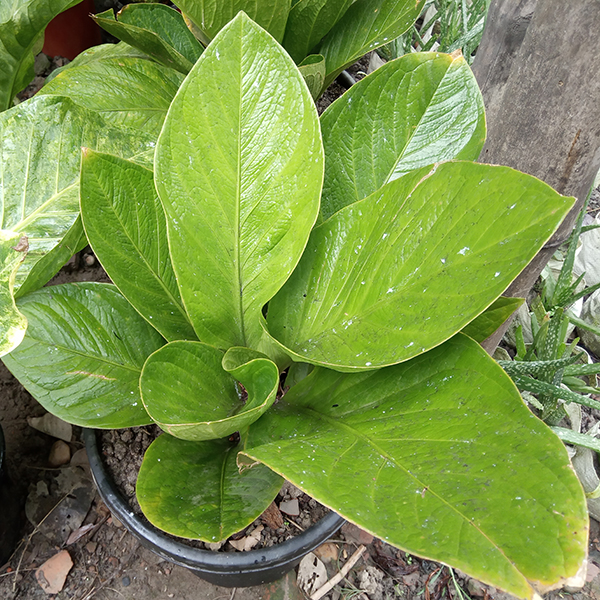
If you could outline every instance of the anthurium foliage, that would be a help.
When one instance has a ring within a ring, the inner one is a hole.
[[[111,9],[94,17],[97,23],[116,37],[141,50],[158,61],[183,73],[187,73],[206,44],[240,11],[244,11],[278,41],[301,68],[301,72],[310,82],[310,88],[314,97],[319,96],[341,71],[370,51],[386,44],[406,31],[417,20],[425,0],[255,0],[177,0],[176,5],[183,12],[183,17],[174,10],[159,4],[129,4],[115,16]]]
[[[136,492],[143,510],[154,524],[170,533],[212,542],[224,538],[252,522],[273,501],[283,477],[356,524],[404,550],[449,564],[524,599],[574,579],[582,568],[588,542],[585,498],[560,440],[527,409],[513,383],[477,343],[520,301],[496,299],[551,235],[573,203],[536,179],[508,168],[471,163],[482,147],[485,127],[481,97],[462,57],[433,54],[405,56],[366,77],[318,118],[308,87],[294,61],[273,37],[242,12],[217,33],[189,73],[171,103],[159,137],[153,166],[96,147],[84,150],[80,180],[81,219],[89,241],[114,284],[86,283],[49,287],[23,295],[15,308],[30,321],[23,343],[4,358],[6,365],[47,409],[74,423],[92,427],[127,427],[155,421],[165,431],[149,448],[140,471]]]

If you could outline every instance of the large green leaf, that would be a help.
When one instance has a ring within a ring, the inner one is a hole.
[[[246,348],[232,348],[225,354],[216,348],[200,342],[178,341],[167,344],[148,358],[142,372],[140,386],[143,402],[152,419],[172,435],[185,440],[199,441],[223,438],[246,427],[260,417],[275,401],[279,383],[279,373],[276,365],[264,356]],[[248,394],[246,402],[241,398],[236,379],[242,383]]]
[[[82,0],[1,0],[0,5],[0,112],[12,106],[14,96],[33,79],[33,50],[36,43],[43,34],[45,28],[54,17],[65,10],[79,3]]]
[[[318,119],[312,98],[296,66],[282,48],[263,30],[242,13],[220,33],[202,55],[182,86],[171,106],[157,145],[155,168],[156,185],[167,215],[170,251],[185,306],[200,340],[223,349],[233,346],[256,347],[262,333],[259,321],[262,307],[282,285],[298,262],[317,216],[323,173],[323,155]]]
[[[300,63],[342,17],[354,0],[301,0],[295,3],[289,14],[283,44],[285,48],[296,62]]]
[[[20,287],[38,261],[42,261],[35,278],[41,286],[56,272],[57,262],[50,253],[63,239],[74,225],[79,213],[79,176],[82,146],[126,157],[130,157],[154,145],[155,136],[140,131],[113,126],[97,114],[86,110],[72,103],[68,98],[37,96],[0,115],[0,202],[2,209],[0,228],[19,232],[28,237],[29,251],[16,276],[15,287]],[[80,228],[72,245],[77,246],[81,232]],[[69,249],[62,248],[62,259]],[[43,267],[47,260],[50,267]]]
[[[282,485],[283,479],[262,465],[239,473],[236,463],[238,447],[226,440],[216,440],[201,442],[184,441],[165,434],[158,437],[147,450],[143,460],[136,486],[137,498],[146,517],[156,526],[174,535],[211,542],[223,540],[252,523],[272,502]]]
[[[188,18],[204,33],[208,40],[212,40],[220,30],[228,24],[240,11],[244,11],[252,20],[265,29],[278,41],[282,41],[291,5],[291,0],[225,0],[178,0],[177,5]]]
[[[485,122],[483,102],[475,79],[465,59],[446,54],[430,53],[413,53],[388,63],[356,84],[326,110],[321,117],[326,160],[325,177],[321,209],[325,218],[347,205],[370,195],[386,183],[414,169],[445,160],[457,159],[476,160],[485,141]],[[364,126],[368,118],[369,128]]]
[[[155,189],[152,171],[121,158],[86,150],[82,163],[80,190],[81,198],[81,214],[88,239],[94,251],[111,279],[139,313],[169,341],[180,339],[197,339],[184,309],[169,256],[165,216]]]
[[[18,346],[24,337],[27,326],[27,318],[17,309],[13,294],[13,288],[16,272],[23,260],[28,248],[27,239],[11,231],[0,230],[0,356],[3,356]]]
[[[125,6],[118,14],[119,19],[117,20],[112,9],[96,15],[94,19],[99,25],[114,36],[143,51],[147,54],[166,66],[174,68],[182,73],[187,74],[202,52],[202,47],[187,27],[183,18],[179,12],[164,5],[151,3],[152,4],[133,4]]]
[[[319,368],[289,391],[285,399],[251,427],[245,454],[263,463],[362,528],[411,553],[452,565],[475,577],[522,598],[531,598],[535,589],[542,590],[576,574],[586,556],[588,519],[583,491],[573,471],[562,443],[525,407],[513,383],[476,343],[460,334],[443,345],[404,364],[369,373],[343,374]]]
[[[14,351],[3,358],[6,365],[22,384],[48,411],[65,420],[78,425],[97,428],[120,428],[148,424],[152,422],[144,408],[139,393],[139,379],[142,367],[147,357],[164,343],[162,337],[134,310],[113,285],[96,283],[79,283],[47,287],[19,299],[18,307],[28,319],[29,325],[24,340]]]
[[[482,313],[470,323],[462,329],[462,332],[478,342],[482,342],[495,332],[525,301],[523,298],[515,298],[500,296]]]
[[[327,72],[324,89],[337,77],[337,75],[344,69],[369,52],[391,41],[403,33],[417,20],[425,0],[356,0],[344,15],[315,50],[325,57]]]
[[[558,225],[573,203],[573,199],[561,196],[541,181],[508,168],[464,162],[448,162],[414,171],[384,186],[374,194],[343,209],[313,231],[308,246],[295,272],[269,305],[268,326],[271,334],[295,355],[295,360],[339,368],[366,369],[397,363],[422,353],[449,338],[471,321],[494,301],[536,253]]]
[[[183,79],[182,75],[175,70],[145,59],[119,56],[114,56],[86,62],[80,66],[67,69],[56,76],[41,90],[40,94],[68,97],[76,104],[96,112],[112,124],[133,128],[158,136],[171,101]]]

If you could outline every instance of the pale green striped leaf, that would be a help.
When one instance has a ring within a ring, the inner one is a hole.
[[[129,427],[152,423],[140,399],[139,380],[142,367],[147,357],[164,343],[163,338],[134,310],[113,285],[94,283],[79,283],[47,287],[27,295],[18,301],[18,307],[28,319],[29,325],[23,342],[12,352],[3,358],[6,365],[22,384],[48,411],[65,420],[77,425],[98,428],[116,428]]]

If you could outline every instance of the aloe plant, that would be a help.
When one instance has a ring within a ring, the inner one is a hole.
[[[3,359],[10,370],[49,411],[78,425],[109,429],[157,422],[164,431],[147,451],[138,478],[137,495],[144,513],[155,525],[174,534],[214,542],[250,524],[272,502],[284,477],[357,525],[409,552],[446,563],[524,599],[577,577],[587,552],[587,515],[584,496],[561,441],[527,409],[512,381],[476,342],[517,300],[495,301],[546,241],[573,203],[536,179],[508,168],[473,163],[486,137],[482,101],[470,70],[462,57],[439,54],[410,55],[391,62],[361,81],[319,117],[298,67],[275,39],[242,13],[218,32],[189,73],[169,106],[151,167],[98,149],[85,149],[80,179],[81,219],[90,244],[115,284],[86,283],[47,287],[21,296],[16,305],[30,323],[23,342]],[[279,394],[281,376],[288,393]]]

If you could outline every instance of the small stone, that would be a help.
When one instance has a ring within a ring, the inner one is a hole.
[[[91,267],[95,265],[96,263],[96,257],[92,254],[85,254],[83,258],[86,266]]]
[[[335,543],[327,542],[316,548],[314,552],[325,564],[338,560],[339,550],[338,546]]]
[[[129,576],[124,576],[122,579],[122,583],[124,587],[128,587],[130,585],[131,581]]]
[[[473,579],[469,579],[467,583],[467,590],[470,596],[485,597],[486,588],[485,584],[482,583],[477,580]]]
[[[41,75],[50,68],[51,64],[49,57],[46,54],[40,53],[35,56],[34,63],[34,71],[36,75]]]
[[[281,502],[279,506],[280,511],[291,516],[299,516],[300,513],[298,499],[294,497],[292,500],[286,501]]]
[[[91,554],[95,553],[96,550],[98,545],[97,542],[93,541],[89,541],[85,546],[85,549]]]
[[[212,543],[208,542],[205,542],[205,544],[208,549],[213,551],[217,551],[221,549],[221,547],[226,543],[223,541],[219,542]]]
[[[36,570],[35,575],[37,582],[47,594],[58,594],[63,588],[68,574],[73,565],[73,562],[67,550],[63,550],[48,560]]]
[[[282,497],[288,497],[293,499],[295,498],[299,498],[304,492],[289,482],[287,480],[283,485],[280,493]]]
[[[63,440],[58,440],[52,445],[49,456],[48,461],[49,466],[55,468],[69,463],[71,458],[71,454],[70,447]]]

